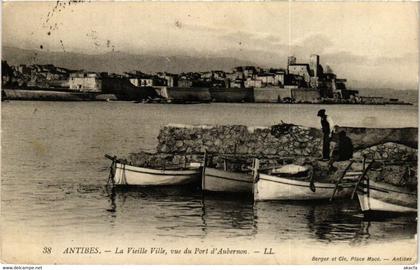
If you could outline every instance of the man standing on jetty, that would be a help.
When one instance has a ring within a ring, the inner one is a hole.
[[[323,143],[322,156],[323,160],[329,160],[330,156],[330,144],[333,133],[334,128],[334,124],[331,118],[326,115],[326,109],[322,109],[318,111],[317,116],[321,118],[321,124],[323,135]]]

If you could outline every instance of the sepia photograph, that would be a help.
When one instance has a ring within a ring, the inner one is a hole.
[[[2,264],[16,266],[69,265],[397,265],[416,270],[417,258],[419,15],[419,2],[297,2],[125,1],[58,0],[54,1],[2,1],[1,77],[1,211],[0,260]]]

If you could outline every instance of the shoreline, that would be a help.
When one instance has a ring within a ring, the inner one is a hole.
[[[335,105],[383,105],[381,106],[390,105],[406,105],[415,106],[415,104],[403,101],[393,102],[353,102],[346,100],[337,100],[325,99],[318,102],[314,101],[287,102],[253,101],[248,100],[246,101],[239,101],[235,100],[229,101],[226,99],[222,101],[218,101],[214,99],[202,101],[198,100],[191,101],[189,100],[172,100],[168,98],[139,100],[121,97],[111,93],[93,92],[79,92],[67,90],[47,89],[2,89],[2,102],[8,100],[44,101],[129,101],[139,103],[179,104],[190,104],[213,103],[261,104],[288,104],[292,105],[297,104],[312,104]]]

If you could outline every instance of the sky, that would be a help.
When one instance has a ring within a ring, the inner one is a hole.
[[[349,84],[367,87],[385,87],[402,89],[417,88],[419,68],[419,39],[418,3],[402,2],[252,2],[183,2],[179,3],[167,2],[68,2],[3,2],[2,44],[27,49],[42,49],[46,51],[66,51],[96,54],[118,51],[135,54],[148,54],[168,56],[178,55],[232,57],[248,60],[262,66],[286,67],[287,55],[295,55],[299,62],[308,62],[310,54],[319,54],[321,63],[324,67],[328,65],[340,77],[348,78]]]

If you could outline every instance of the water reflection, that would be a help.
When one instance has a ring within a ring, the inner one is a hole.
[[[252,239],[256,233],[255,218],[253,206],[253,202],[248,198],[229,196],[206,195],[203,198],[203,219],[205,226],[204,230],[207,237],[215,237]]]
[[[229,196],[202,195],[200,190],[193,188],[175,188],[142,188],[114,189],[109,195],[109,206],[107,210],[113,219],[112,224],[116,229],[131,232],[165,237],[210,239],[223,238],[230,238],[239,240],[247,240],[260,239],[275,242],[290,240],[301,240],[328,243],[344,242],[353,245],[361,245],[373,242],[412,238],[416,233],[416,217],[410,216],[398,216],[379,219],[366,218],[361,214],[357,201],[313,202],[253,202],[252,198]]]
[[[114,219],[113,222],[116,230],[122,230],[126,233],[136,233],[149,236],[176,237],[197,237],[199,238],[204,237],[204,225],[202,217],[203,214],[201,194],[193,188],[123,188],[113,189],[110,195],[109,206],[107,210]]]
[[[383,218],[377,218],[363,217],[361,222],[362,224],[361,237],[356,242],[365,244],[369,241],[370,242],[376,241],[377,242],[384,241],[385,239],[389,240],[393,240],[408,239],[413,238],[417,231],[417,223],[415,215],[410,214],[408,215],[391,216]]]

